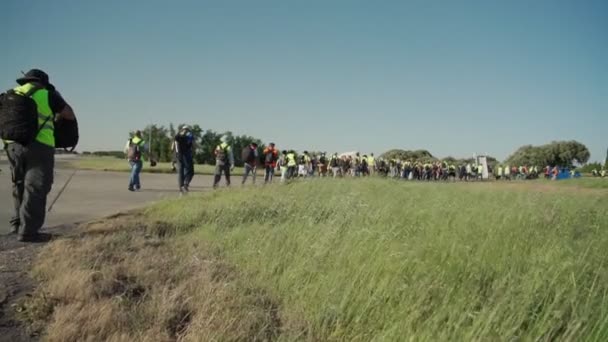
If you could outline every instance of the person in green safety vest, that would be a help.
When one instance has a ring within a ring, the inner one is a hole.
[[[456,181],[456,165],[452,164],[450,164],[448,168],[448,180]]]
[[[497,170],[496,175],[496,180],[501,180],[503,176],[503,169],[502,165],[497,165],[496,170]]]
[[[234,168],[234,157],[232,147],[228,143],[228,136],[225,135],[221,137],[221,143],[215,148],[214,152],[216,159],[216,166],[214,174],[214,180],[213,187],[217,188],[221,179],[222,174],[224,174],[226,181],[226,185],[230,187],[230,173]]]
[[[149,153],[149,148],[142,136],[142,132],[138,130],[134,134],[127,142],[124,149],[127,159],[131,168],[128,190],[131,191],[136,191],[141,189],[140,177],[140,173],[143,167],[144,154]]]
[[[372,152],[369,157],[368,155],[367,162],[370,176],[375,174],[375,166],[376,166],[374,154]]]
[[[4,141],[5,148],[12,175],[14,211],[9,223],[13,234],[17,234],[17,240],[25,242],[39,242],[48,240],[51,235],[38,233],[45,220],[47,196],[52,188],[54,172],[55,138],[54,125],[55,119],[76,120],[72,107],[66,102],[55,88],[49,81],[49,77],[44,71],[37,69],[32,69],[15,81],[20,85],[13,89],[15,93],[27,95],[35,102],[38,114],[38,130],[34,141],[26,145],[11,141]]]
[[[509,164],[505,165],[503,169],[504,179],[507,180],[511,180],[511,175],[510,177],[511,171],[511,169],[509,165],[507,165]]]
[[[287,171],[287,179],[291,179],[297,175],[297,163],[295,151],[291,150],[287,153],[286,157]]]

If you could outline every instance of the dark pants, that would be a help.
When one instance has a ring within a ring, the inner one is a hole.
[[[178,181],[178,185],[181,191],[181,187],[188,187],[194,175],[194,171],[193,158],[191,154],[177,154],[177,167]]]
[[[230,186],[230,164],[226,163],[227,164],[216,164],[215,173],[214,183],[213,186],[214,188],[218,186],[221,179],[222,172],[225,175],[226,181],[227,186]]]
[[[267,165],[265,168],[265,183],[271,183],[274,175],[274,167],[271,165]]]
[[[242,181],[242,184],[246,184],[245,183],[250,173],[252,174],[253,180],[253,184],[255,184],[256,176],[257,171],[255,166],[251,166],[250,164],[246,163],[244,165],[244,173]]]
[[[297,176],[297,166],[288,166],[287,171],[287,177],[285,178],[289,179],[293,178]]]
[[[54,163],[54,159],[55,149],[38,142],[34,142],[26,147],[16,143],[9,144],[6,148],[12,174],[14,209],[14,214],[9,223],[15,231],[24,236],[36,234],[44,223],[46,211],[46,206],[47,196],[51,189],[53,181]]]

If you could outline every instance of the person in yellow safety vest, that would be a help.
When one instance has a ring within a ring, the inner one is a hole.
[[[233,152],[231,147],[228,143],[228,136],[225,135],[221,137],[221,143],[215,148],[214,152],[216,159],[216,166],[214,174],[214,180],[213,187],[217,188],[221,179],[222,172],[225,176],[227,186],[230,186],[230,173],[234,168],[234,159]]]
[[[519,166],[518,169],[518,178],[520,179],[524,179],[525,177],[524,173],[524,169],[523,166]]]
[[[305,176],[310,176],[312,172],[312,161],[308,151],[304,151],[304,156],[303,154],[304,162]]]
[[[456,179],[456,166],[454,164],[450,164],[448,167],[448,181],[451,177],[452,178],[454,182]]]
[[[128,190],[131,191],[136,191],[141,189],[140,178],[140,173],[143,167],[144,156],[148,151],[148,146],[142,136],[142,131],[137,130],[132,137],[126,143],[124,150],[127,157],[127,160],[131,168]]]
[[[501,165],[497,165],[497,170],[496,179],[499,180],[503,177],[503,167]]]
[[[367,157],[368,168],[370,175],[374,175],[375,173],[375,158],[373,153],[372,152],[368,158]]]
[[[11,171],[12,177],[14,212],[10,222],[13,234],[18,234],[17,239],[24,242],[36,242],[47,241],[51,235],[42,234],[38,233],[45,220],[47,196],[51,189],[53,183],[55,146],[55,127],[54,122],[57,118],[72,121],[76,119],[73,110],[49,81],[49,77],[44,71],[37,69],[32,69],[15,81],[20,85],[12,90],[16,93],[25,95],[32,99],[35,103],[38,114],[38,130],[33,141],[26,145],[12,141],[4,141],[5,148]]]
[[[287,167],[287,179],[293,178],[296,175],[297,163],[295,152],[291,150],[287,153],[286,157]]]

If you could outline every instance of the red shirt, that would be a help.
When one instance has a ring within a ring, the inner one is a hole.
[[[274,148],[267,147],[263,152],[264,154],[265,165],[267,166],[276,167],[276,163],[278,158],[278,151]],[[266,156],[268,153],[272,153],[272,161],[270,162],[266,162]]]

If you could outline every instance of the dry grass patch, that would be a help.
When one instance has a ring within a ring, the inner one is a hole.
[[[31,323],[32,329],[41,331],[43,338],[48,341],[195,341],[230,340],[234,341],[273,340],[279,336],[281,325],[278,304],[264,291],[248,285],[231,266],[222,261],[217,254],[202,243],[185,235],[175,236],[176,230],[163,223],[142,225],[137,215],[111,218],[105,224],[100,221],[84,227],[84,233],[79,236],[55,241],[43,250],[34,269],[34,276],[42,283],[24,305],[23,319]]]

